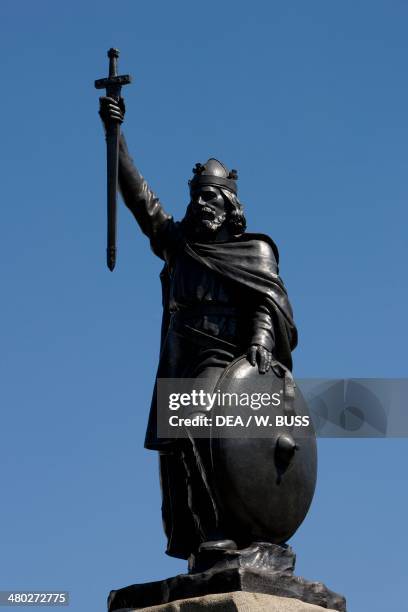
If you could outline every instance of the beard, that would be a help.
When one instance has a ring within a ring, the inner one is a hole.
[[[222,228],[226,220],[226,213],[222,213],[217,216],[211,208],[204,207],[199,211],[195,211],[191,208],[189,209],[185,219],[187,226],[188,234],[196,238],[207,239],[212,239]]]

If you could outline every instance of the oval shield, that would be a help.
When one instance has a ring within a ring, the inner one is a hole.
[[[243,546],[257,540],[280,544],[288,540],[295,532],[306,516],[315,490],[317,467],[316,438],[306,403],[299,390],[295,387],[291,374],[276,361],[267,374],[259,374],[257,367],[251,366],[245,357],[239,357],[225,370],[216,387],[218,401],[213,413],[213,421],[217,426],[212,426],[211,441],[212,471],[217,498],[234,527],[237,543]]]

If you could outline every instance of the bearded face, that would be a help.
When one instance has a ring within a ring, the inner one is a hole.
[[[197,190],[191,193],[190,214],[190,226],[197,235],[210,238],[220,231],[226,219],[226,215],[224,198],[220,190],[216,187],[208,186],[204,186]]]

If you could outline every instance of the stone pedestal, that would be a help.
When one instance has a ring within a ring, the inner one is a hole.
[[[174,601],[170,603],[142,608],[137,609],[138,612],[333,612],[335,611],[311,604],[305,603],[297,599],[281,597],[256,593],[238,592],[232,592]],[[119,612],[135,612],[136,609],[125,608]]]

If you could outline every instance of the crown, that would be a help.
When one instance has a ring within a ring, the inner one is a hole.
[[[194,176],[189,181],[190,190],[193,190],[202,186],[214,186],[224,188],[229,190],[235,194],[237,194],[237,186],[236,182],[238,178],[238,172],[233,168],[230,172],[225,165],[215,158],[211,158],[204,164],[198,162],[192,170]]]

